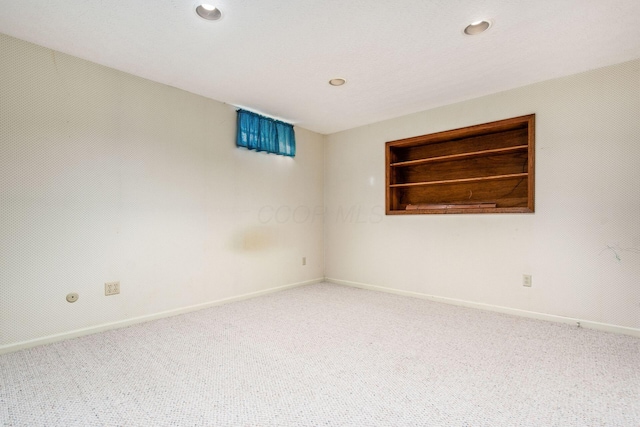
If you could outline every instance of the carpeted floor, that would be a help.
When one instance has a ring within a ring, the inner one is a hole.
[[[3,426],[497,426],[640,426],[640,339],[430,302],[416,299],[323,283],[304,287],[187,314],[0,356],[0,421]]]

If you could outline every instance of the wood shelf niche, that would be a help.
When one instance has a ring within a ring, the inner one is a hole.
[[[386,142],[386,214],[490,213],[534,213],[534,142],[535,114],[405,139]]]

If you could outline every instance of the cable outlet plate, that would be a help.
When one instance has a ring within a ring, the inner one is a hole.
[[[120,283],[121,282],[118,281],[114,282],[109,282],[105,283],[105,296],[108,296],[115,295],[120,293]]]

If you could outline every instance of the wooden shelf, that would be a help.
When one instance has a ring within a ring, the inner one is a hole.
[[[427,214],[458,214],[481,213],[524,213],[523,208],[479,208],[475,209],[467,208],[463,209],[447,208],[445,209],[414,210],[392,210],[386,213],[389,215],[404,215]]]
[[[419,182],[412,183],[392,184],[388,187],[394,188],[416,186],[437,185],[450,184],[454,184],[466,182],[478,182],[494,180],[499,180],[519,178],[523,178],[528,176],[528,173],[520,173],[516,174],[500,175],[481,177],[469,178],[465,178],[446,180],[437,181]]]
[[[479,213],[522,213],[534,211],[534,137],[535,115],[530,115],[390,142],[386,142],[386,214]]]
[[[452,160],[459,159],[492,155],[508,153],[519,151],[526,151],[528,147],[527,145],[521,145],[517,146],[495,149],[478,151],[465,153],[428,158],[392,163],[390,167],[398,167],[413,166],[427,163]]]

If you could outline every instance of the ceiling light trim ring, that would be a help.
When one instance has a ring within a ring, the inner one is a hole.
[[[463,31],[465,35],[477,35],[487,31],[493,25],[491,20],[479,20],[473,22],[465,27]]]
[[[216,7],[210,4],[206,3],[202,3],[197,5],[195,9],[196,14],[203,19],[210,21],[217,21],[222,18],[222,14],[220,10]]]

